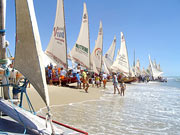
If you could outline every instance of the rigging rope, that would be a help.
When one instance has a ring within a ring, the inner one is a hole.
[[[22,120],[17,110],[15,109],[14,104],[11,96],[10,96],[10,90],[9,90],[9,87],[8,87],[8,96],[9,96],[11,103],[14,110],[17,113],[17,115],[20,121],[21,121],[24,127],[24,133],[23,134],[26,134],[26,126]],[[8,71],[9,69],[7,68],[7,69],[5,69],[5,78],[6,78],[6,82],[8,83],[6,85],[9,86],[8,76],[10,74],[6,73],[6,72],[10,72]],[[6,70],[7,70],[7,71]]]

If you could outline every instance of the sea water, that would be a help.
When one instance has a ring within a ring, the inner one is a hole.
[[[117,94],[115,96],[113,93],[113,86],[109,86],[107,91],[105,89],[103,96],[99,100],[89,101],[78,103],[60,106],[55,106],[51,108],[53,113],[54,119],[61,122],[72,126],[85,131],[92,135],[180,135],[180,77],[172,77],[168,79],[168,83],[160,83],[156,82],[146,83],[139,83],[127,85],[127,88],[125,92],[125,96],[123,97]]]

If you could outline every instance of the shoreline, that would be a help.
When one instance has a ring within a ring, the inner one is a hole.
[[[48,88],[50,100],[50,106],[63,105],[67,105],[72,103],[76,103],[85,101],[92,100],[101,99],[99,98],[103,95],[103,91],[101,90],[107,90],[107,88],[105,89],[102,87],[97,88],[96,86],[94,87],[90,86],[88,90],[88,93],[86,93],[84,89],[76,89],[76,83],[72,83],[74,84],[70,84],[69,87],[60,87],[52,85],[48,85]],[[33,87],[31,84],[30,88],[27,88],[27,93],[29,97],[33,107],[37,113],[40,109],[45,108],[43,107],[47,107],[46,106],[42,99],[37,92]],[[28,109],[28,104],[25,97],[24,96],[23,103],[23,107],[26,109]],[[107,84],[106,86],[112,85],[112,82],[107,82]]]

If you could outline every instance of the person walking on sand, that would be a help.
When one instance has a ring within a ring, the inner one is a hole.
[[[100,85],[100,76],[98,74],[95,79],[96,81],[96,85],[98,89]]]
[[[126,84],[123,82],[121,82],[120,85],[121,91],[121,95],[124,96],[124,92],[126,88]]]
[[[61,67],[59,79],[59,86],[60,88],[62,84],[62,80],[65,79],[65,78],[67,75],[66,69],[65,71],[63,68],[64,67]]]
[[[76,73],[77,83],[77,89],[81,89],[81,82],[79,72]]]
[[[118,90],[118,94],[121,94],[119,89],[118,86],[118,82],[116,73],[113,73],[113,80],[114,90],[114,94],[116,94],[116,88]]]
[[[88,70],[84,70],[82,73],[83,83],[83,89],[84,89],[87,94],[88,92],[88,90],[89,86],[87,74],[86,71]]]
[[[93,73],[91,77],[92,87],[95,87],[95,73]]]
[[[103,83],[104,90],[106,88],[107,76],[107,74],[105,73],[103,73],[102,77]]]

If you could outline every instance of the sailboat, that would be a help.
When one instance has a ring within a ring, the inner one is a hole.
[[[151,58],[149,54],[149,62],[151,67],[152,75],[155,80],[163,74],[163,72],[158,70],[156,67],[156,64],[155,66],[151,60]]]
[[[129,64],[128,55],[127,49],[124,36],[122,32],[121,33],[121,44],[119,54],[118,52],[117,57],[116,59],[111,67],[112,70],[118,72],[119,72],[123,75],[120,76],[120,80],[125,82],[129,82],[128,83],[137,80],[133,77],[130,77],[130,68]]]
[[[160,68],[160,64],[158,64],[157,67],[158,70],[161,71],[162,71],[161,66]]]
[[[45,52],[45,54],[51,58],[57,65],[65,68],[66,69],[68,68],[67,55],[67,48],[66,31],[65,25],[64,8],[64,4],[63,0],[57,0],[56,16],[55,21],[51,38],[47,48]]]
[[[56,134],[61,135],[65,132],[62,129],[62,124],[51,120],[50,105],[48,90],[45,78],[45,71],[43,63],[43,55],[42,51],[40,38],[37,24],[34,10],[33,1],[31,0],[15,0],[16,10],[16,39],[15,62],[15,68],[23,74],[30,82],[32,84],[43,100],[46,106],[47,110],[47,119],[49,119],[49,122],[42,117],[37,116],[10,102],[8,100],[0,99],[0,110],[4,113],[10,117],[3,118],[3,121],[1,117],[0,126],[2,123],[4,128],[1,128],[2,134],[26,134],[26,129],[30,129],[30,133],[27,134],[35,134],[33,133],[40,134]],[[20,133],[20,130],[23,126],[25,132]],[[79,133],[88,134],[84,132],[77,132]],[[21,125],[17,124],[20,123]],[[77,131],[79,130],[74,130]]]
[[[108,70],[111,72],[111,67],[113,64],[114,57],[116,45],[116,37],[115,35],[112,43],[110,47],[106,53],[103,57],[103,60],[105,64],[106,65]]]
[[[94,67],[95,65],[99,73],[100,71],[101,73],[102,65],[102,57],[103,59],[102,55],[103,51],[102,53],[103,47],[103,32],[102,23],[100,20],[100,23],[98,35],[97,40],[96,40],[94,49],[91,55],[91,65],[93,64]]]
[[[121,44],[119,53],[116,55],[118,55],[116,60],[114,62],[112,66],[111,65],[111,69],[118,69],[118,71],[122,73],[126,76],[129,76],[130,71],[129,64],[127,49],[125,42],[124,36],[122,32],[121,33]]]
[[[81,66],[85,68],[90,69],[90,44],[89,27],[89,23],[87,10],[85,2],[84,4],[84,9],[83,13],[81,26],[78,38],[75,44],[70,53],[71,53],[72,57],[73,60],[77,63],[81,64]],[[68,58],[70,59],[70,57],[68,54]]]
[[[140,62],[138,58],[135,66],[135,74],[136,76],[140,76],[141,75]]]

